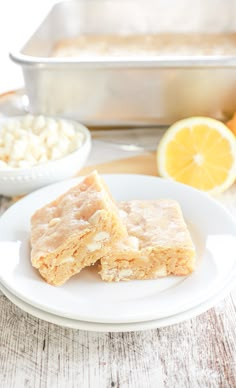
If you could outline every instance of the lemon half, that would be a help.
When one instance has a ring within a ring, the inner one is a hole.
[[[176,122],[168,129],[160,141],[157,152],[157,157],[158,169],[161,176],[192,186],[198,189],[213,193],[217,193],[222,192],[232,185],[236,178],[236,141],[235,137],[229,129],[222,123],[214,119],[203,117],[193,117]]]

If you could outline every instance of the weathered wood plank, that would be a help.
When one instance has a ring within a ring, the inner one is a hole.
[[[1,314],[0,319],[0,388],[35,387],[39,388],[80,387],[84,388],[103,387],[128,388],[159,387],[163,388],[176,387],[184,388],[217,387],[230,388],[236,386],[236,336],[235,332],[236,318],[235,306],[230,297],[208,312],[196,318],[177,325],[156,330],[131,333],[92,333],[64,328],[42,321],[23,312],[15,306],[2,295],[0,301]]]
[[[0,195],[0,215],[11,205],[12,201],[12,199],[5,197]]]

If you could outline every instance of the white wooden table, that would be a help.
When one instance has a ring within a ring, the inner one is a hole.
[[[24,312],[10,302],[4,295],[0,293],[0,388],[65,388],[75,387],[80,388],[183,388],[236,388],[236,290],[226,299],[207,312],[186,322],[165,328],[140,332],[120,333],[95,333],[64,328],[46,322],[36,318]],[[106,159],[127,156],[126,152],[111,150],[108,145],[97,144],[88,163],[104,161],[104,154]],[[221,198],[236,216],[236,187],[233,188]],[[0,210],[3,211],[9,204],[9,200],[0,196]]]

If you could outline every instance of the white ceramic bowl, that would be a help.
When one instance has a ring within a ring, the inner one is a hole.
[[[9,196],[18,196],[26,194],[39,188],[55,182],[63,180],[71,177],[78,173],[85,163],[88,157],[91,147],[91,136],[89,130],[81,124],[75,121],[63,119],[73,124],[75,128],[83,134],[84,138],[80,147],[75,151],[60,159],[46,162],[30,167],[24,168],[0,169],[0,195]],[[19,117],[10,117],[11,120],[15,118],[18,119]],[[7,119],[1,119],[1,123],[4,120],[9,120]]]

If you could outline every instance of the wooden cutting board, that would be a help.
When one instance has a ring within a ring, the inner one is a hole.
[[[140,174],[156,176],[158,175],[157,169],[156,156],[156,152],[151,152],[149,153],[145,153],[141,155],[124,159],[121,159],[105,163],[94,165],[89,166],[82,169],[77,175],[78,176],[82,175],[86,175],[96,169],[101,175],[106,173],[111,174],[119,173],[136,174]],[[22,198],[22,196],[18,196],[13,198],[13,202],[14,202]]]
[[[146,153],[138,156],[112,161],[111,162],[93,165],[83,168],[79,173],[79,175],[85,175],[89,173],[95,169],[100,173],[126,173],[151,175],[155,176],[158,175],[157,169],[156,156],[155,151],[150,153]]]

